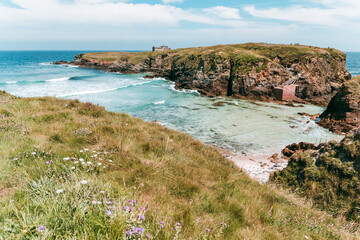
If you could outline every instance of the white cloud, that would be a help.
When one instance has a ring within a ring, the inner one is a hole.
[[[165,4],[171,4],[182,3],[185,1],[183,0],[163,0],[161,1]]]
[[[204,12],[208,13],[210,16],[223,19],[241,19],[240,15],[239,14],[239,9],[232,8],[220,6],[215,6],[217,7],[207,8],[209,9],[204,9]]]
[[[153,5],[149,4],[135,4],[124,2],[115,2],[104,0],[75,0],[74,4],[64,4],[57,0],[13,0],[12,2],[20,7],[19,9],[2,6],[0,4],[0,28],[2,24],[30,25],[37,24],[43,25],[47,23],[52,24],[57,23],[62,25],[67,24],[91,24],[111,26],[118,26],[128,27],[132,25],[140,25],[157,27],[172,26],[176,26],[182,21],[186,21],[214,25],[235,25],[234,21],[227,21],[228,19],[235,20],[239,20],[236,9],[221,7],[212,8],[204,11],[186,10],[168,5],[157,4]]]
[[[308,0],[303,2],[306,3],[318,4],[322,6],[316,7],[308,7],[304,5],[299,5],[288,7],[266,8],[262,9],[258,9],[254,6],[250,6],[244,7],[244,10],[253,16],[261,18],[281,20],[305,23],[308,24],[313,24],[329,26],[342,26],[350,24],[357,24],[356,21],[359,22],[360,18],[360,0]]]

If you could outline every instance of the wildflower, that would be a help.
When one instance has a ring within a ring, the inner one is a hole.
[[[63,189],[60,189],[56,190],[56,193],[59,194],[63,192]]]
[[[71,167],[71,169],[75,169],[75,167]]]
[[[70,160],[70,158],[68,157],[62,159],[65,161]]]
[[[136,229],[136,233],[141,234],[139,235],[143,234],[144,230],[145,229],[141,227],[137,227]]]
[[[30,154],[35,155],[36,155],[36,152],[33,152]]]
[[[100,191],[101,194],[105,194],[105,191]]]
[[[210,231],[209,227],[208,229],[206,229],[207,232],[211,232]]]
[[[114,162],[111,160],[109,160],[109,162]]]
[[[110,201],[106,201],[107,206],[108,205],[111,205],[115,202]]]
[[[99,166],[103,165],[101,164],[103,163],[98,163]]]
[[[80,181],[80,183],[84,185],[88,183],[87,180],[84,180]]]
[[[97,201],[92,201],[92,204],[97,204]]]
[[[131,230],[127,230],[126,233],[127,235],[132,236],[133,232]]]
[[[99,204],[99,205],[103,203],[100,201],[98,201],[97,204]]]
[[[86,163],[90,165],[93,163],[89,161]]]
[[[109,210],[105,210],[106,215],[111,216],[112,214],[113,213]]]
[[[96,151],[93,151],[93,153],[96,153]]]
[[[159,223],[162,229],[163,227],[164,229],[164,223],[163,222],[159,222]]]
[[[84,151],[82,150],[78,151],[81,153]]]
[[[309,237],[305,235],[305,238],[308,239],[309,239]]]
[[[90,149],[85,148],[84,151],[88,151]]]
[[[145,216],[144,215],[140,215],[139,219],[140,217],[140,220],[144,221],[145,220]]]
[[[44,225],[40,225],[38,229],[40,231],[45,230],[45,226]]]
[[[77,162],[79,161],[74,161],[75,164],[79,163]]]
[[[177,226],[181,226],[181,224],[179,223],[174,224]]]
[[[85,164],[85,162],[81,162],[81,164]]]
[[[123,206],[123,210],[126,211],[127,210],[127,206]]]
[[[82,162],[85,160],[82,158],[80,158],[79,161]]]
[[[46,164],[50,164],[54,162],[52,161],[47,161]]]

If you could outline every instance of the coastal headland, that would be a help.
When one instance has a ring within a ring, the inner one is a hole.
[[[88,53],[79,55],[70,63],[82,67],[96,68],[111,72],[128,73],[149,73],[149,77],[162,77],[175,82],[177,89],[193,89],[206,96],[223,96],[255,100],[272,101],[277,99],[274,89],[278,88],[283,89],[290,85],[296,86],[296,90],[290,90],[294,96],[291,100],[307,103],[312,103],[325,106],[340,88],[343,83],[351,78],[351,74],[346,70],[346,54],[336,49],[297,45],[283,45],[260,43],[249,43],[233,45],[222,45],[207,47],[188,48],[154,52],[112,52]],[[67,63],[61,60],[58,64]]]

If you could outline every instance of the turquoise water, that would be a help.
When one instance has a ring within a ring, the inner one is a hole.
[[[276,152],[289,143],[304,141],[316,143],[325,141],[339,137],[318,126],[307,118],[300,116],[298,112],[318,113],[323,112],[323,108],[309,105],[296,108],[270,103],[255,102],[222,98],[213,99],[201,96],[193,91],[176,91],[172,83],[163,79],[144,79],[142,74],[124,74],[108,73],[98,70],[77,68],[73,66],[50,65],[51,62],[62,60],[71,60],[81,51],[10,51],[8,52],[0,52],[0,89],[20,97],[47,96],[53,96],[64,98],[78,99],[82,101],[88,101],[105,106],[109,111],[124,112],[147,121],[157,121],[166,126],[187,133],[204,142],[228,149],[235,152],[265,154]],[[360,53],[348,53],[348,69],[354,75],[360,74]]]

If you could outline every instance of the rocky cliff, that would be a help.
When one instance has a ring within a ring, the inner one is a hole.
[[[342,83],[352,78],[346,69],[346,55],[339,50],[296,45],[280,45],[257,43],[247,43],[249,44],[227,45],[182,49],[158,52],[144,52],[136,53],[120,52],[88,53],[77,57],[71,64],[87,67],[94,67],[113,72],[131,73],[150,72],[159,77],[164,77],[175,82],[178,89],[196,89],[202,94],[209,96],[227,96],[231,97],[264,100],[274,100],[273,88],[291,83],[297,84],[296,97],[310,102],[327,103],[340,87]]]
[[[348,132],[355,129],[360,126],[360,75],[345,83],[344,83],[340,90],[331,100],[326,110],[320,117],[322,120],[318,124],[331,130],[338,133],[343,132]]]
[[[360,128],[352,134],[347,135],[341,142],[334,141],[316,146],[307,143],[293,144],[283,150],[283,154],[290,158],[288,166],[283,170],[272,175],[271,181],[291,188],[298,193],[310,199],[318,206],[337,216],[345,216],[348,220],[352,220],[360,223]]]

